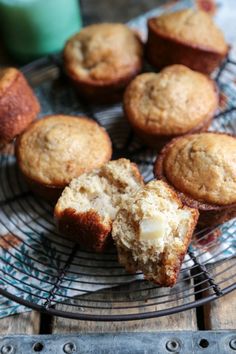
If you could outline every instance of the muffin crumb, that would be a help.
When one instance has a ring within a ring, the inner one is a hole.
[[[132,272],[140,270],[144,273],[145,278],[163,286],[174,286],[184,257],[191,239],[198,217],[198,211],[183,205],[178,197],[172,189],[163,181],[151,181],[145,187],[141,188],[132,194],[126,203],[123,203],[119,211],[113,224],[112,235],[117,247],[119,261],[125,267],[127,271]]]
[[[122,158],[117,160],[110,161],[99,169],[93,171],[82,175],[78,178],[73,179],[69,186],[65,188],[55,207],[55,217],[60,231],[73,240],[78,243],[86,249],[94,250],[98,252],[102,251],[105,247],[107,242],[107,238],[111,230],[113,221],[114,220],[122,202],[126,201],[131,192],[139,188],[143,185],[143,180],[138,170],[137,166],[126,159]]]

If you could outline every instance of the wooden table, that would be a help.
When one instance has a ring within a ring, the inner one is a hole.
[[[0,320],[0,334],[15,334],[19,333],[26,334],[38,334],[86,332],[104,332],[127,331],[150,331],[173,330],[190,330],[207,329],[211,330],[226,329],[236,329],[236,293],[231,293],[226,296],[197,309],[194,309],[168,316],[154,319],[126,322],[119,322],[113,323],[99,322],[99,323],[58,318],[53,318],[49,316],[40,314],[34,311],[5,318]],[[163,1],[151,0],[147,1],[143,0],[120,0],[115,2],[108,0],[84,0],[82,3],[85,23],[101,22],[102,21],[125,21],[142,13],[164,2]],[[222,270],[224,267],[224,263],[222,263]]]
[[[170,330],[223,330],[236,328],[236,294],[233,292],[225,296],[204,306],[168,316],[153,319],[125,322],[102,322],[82,321],[66,319],[58,317],[54,318],[48,315],[40,314],[35,311],[18,315],[8,317],[0,320],[0,335],[5,334],[42,334],[73,333],[78,332],[82,333],[91,332],[120,332],[124,331],[147,332]],[[221,266],[223,271],[225,264],[223,261]],[[233,261],[226,261],[228,266]],[[232,276],[234,276],[234,272],[232,269]]]

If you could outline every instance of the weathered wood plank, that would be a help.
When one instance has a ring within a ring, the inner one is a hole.
[[[35,311],[31,311],[33,312],[29,312],[11,316],[4,318],[0,319],[0,335],[15,334],[39,334],[40,326],[40,314]]]
[[[204,306],[204,316],[205,328],[213,330],[226,329],[236,329],[236,292],[234,291]],[[209,269],[215,280],[220,286],[222,288],[229,286],[234,282],[236,282],[236,258],[224,261],[214,266],[210,266]]]
[[[84,321],[72,320],[63,318],[55,317],[52,324],[52,333],[58,333],[62,332],[67,333],[76,332],[101,332],[134,331],[146,331],[171,330],[196,330],[197,326],[196,311],[194,309],[163,317],[142,320],[113,322],[102,322]],[[108,306],[107,309],[95,309],[94,313],[102,315],[142,313],[152,311],[162,310],[168,306],[173,307],[194,300],[194,298],[191,294],[192,290],[187,290],[186,299],[179,299],[174,295],[175,291],[170,289],[162,288],[152,290],[144,292],[140,290],[140,291],[135,292],[142,283],[134,286],[132,284],[130,290],[120,296],[116,296],[116,293],[112,289],[102,296],[97,293],[98,299],[107,301]],[[91,302],[78,300],[78,305],[82,306],[78,309],[83,313],[88,311],[85,306],[88,305],[96,307],[96,294],[91,294],[91,299],[95,302]],[[191,280],[187,283],[184,281],[177,284],[178,292],[191,286]],[[76,311],[76,308],[64,305],[57,305],[57,308],[66,311]],[[130,307],[130,305],[135,306],[133,309],[121,310],[113,309],[116,307]],[[155,296],[163,296],[163,298],[157,298],[157,300],[150,300]],[[122,304],[118,302],[118,299],[123,300]],[[88,301],[90,296],[85,296]],[[150,283],[145,283],[151,286],[153,285]],[[131,305],[130,300],[134,300]],[[171,301],[169,306],[167,301]],[[151,307],[146,307],[149,303]],[[141,295],[142,301],[139,300]],[[129,289],[127,285],[125,289]],[[155,304],[156,301],[160,304]],[[144,297],[147,299],[144,301]]]
[[[88,332],[92,333],[97,332],[97,333],[120,332],[143,332],[151,332],[169,330],[197,330],[196,317],[195,310],[188,310],[188,311],[176,314],[158,318],[154,319],[124,322],[102,322],[82,321],[72,320],[61,318],[54,318],[53,325],[52,329],[53,333],[61,333]]]

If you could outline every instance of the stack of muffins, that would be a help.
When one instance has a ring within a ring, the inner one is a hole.
[[[222,32],[218,29],[209,15],[204,12],[187,9],[178,12],[165,14],[148,21],[148,40],[144,45],[138,34],[124,25],[107,23],[89,26],[68,40],[63,53],[65,71],[80,96],[89,102],[108,103],[123,100],[124,113],[133,130],[145,144],[154,148],[159,152],[154,168],[155,180],[145,185],[137,166],[126,159],[110,161],[112,154],[112,144],[106,131],[95,122],[87,117],[76,117],[61,115],[48,116],[29,125],[39,112],[39,104],[21,73],[14,69],[8,69],[0,73],[0,143],[5,144],[16,137],[16,155],[19,168],[33,192],[49,200],[58,200],[55,207],[55,217],[59,230],[67,237],[78,243],[85,249],[101,252],[107,247],[110,233],[117,247],[119,261],[130,272],[142,270],[146,278],[163,286],[174,286],[196,224],[200,226],[212,226],[226,221],[236,216],[236,140],[234,136],[215,132],[207,132],[218,106],[218,90],[215,82],[208,75],[219,66],[226,56],[229,48],[224,39]],[[160,72],[142,73],[144,56],[151,65]]]

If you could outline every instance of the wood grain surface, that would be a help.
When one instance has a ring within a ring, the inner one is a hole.
[[[52,333],[69,332],[106,332],[129,331],[142,331],[173,330],[182,330],[186,329],[193,330],[197,330],[197,321],[195,309],[168,316],[144,320],[109,322],[77,321],[54,317],[52,324]],[[188,301],[194,301],[194,296],[188,296],[191,290],[187,293],[185,292],[186,297],[184,301],[176,299],[171,295],[171,290],[166,288],[160,288],[156,290],[143,291],[143,282],[136,282],[136,284],[129,287],[127,286],[120,290],[127,290],[127,292],[122,292],[122,296],[119,295],[119,291],[109,290],[102,294],[102,296],[97,293],[98,300],[103,300],[109,304],[112,299],[112,306],[105,310],[96,310],[96,314],[103,315],[126,314],[143,313],[153,311],[165,310],[168,305],[168,301],[171,301],[169,305],[171,307],[177,306]],[[187,286],[189,287],[193,284],[189,280],[187,285],[183,279],[177,286],[177,291],[180,292]],[[79,301],[85,306],[88,305],[96,307],[96,298],[96,294],[91,294],[91,298],[94,302]],[[164,304],[153,305],[154,302],[160,302],[160,299],[154,300],[148,300],[157,296],[163,296],[162,300],[167,302]],[[58,305],[57,309],[73,311],[74,308],[67,306]],[[121,303],[115,302],[122,299],[122,307],[127,307],[127,310],[114,310],[115,307],[121,306]],[[132,310],[129,306],[135,306]],[[143,301],[144,295],[147,300]],[[88,294],[85,298],[89,300]],[[81,306],[81,310],[83,311],[82,305]]]
[[[203,309],[204,311],[204,319],[205,329],[211,330],[226,329],[236,329],[236,292],[234,291],[210,303],[205,305]],[[216,266],[210,266],[208,267],[211,273],[223,289],[224,288],[232,284],[233,281],[236,282],[236,258],[228,260],[221,262]]]
[[[40,314],[35,311],[31,311],[33,312],[28,312],[0,319],[0,333],[1,335],[12,334],[39,334],[40,326]]]
[[[78,332],[87,333],[94,333],[129,332],[151,332],[169,330],[197,330],[197,321],[195,313],[195,310],[188,310],[180,313],[163,317],[152,319],[133,321],[119,322],[103,322],[81,321],[67,319],[54,317],[52,328],[52,333],[74,333]]]

